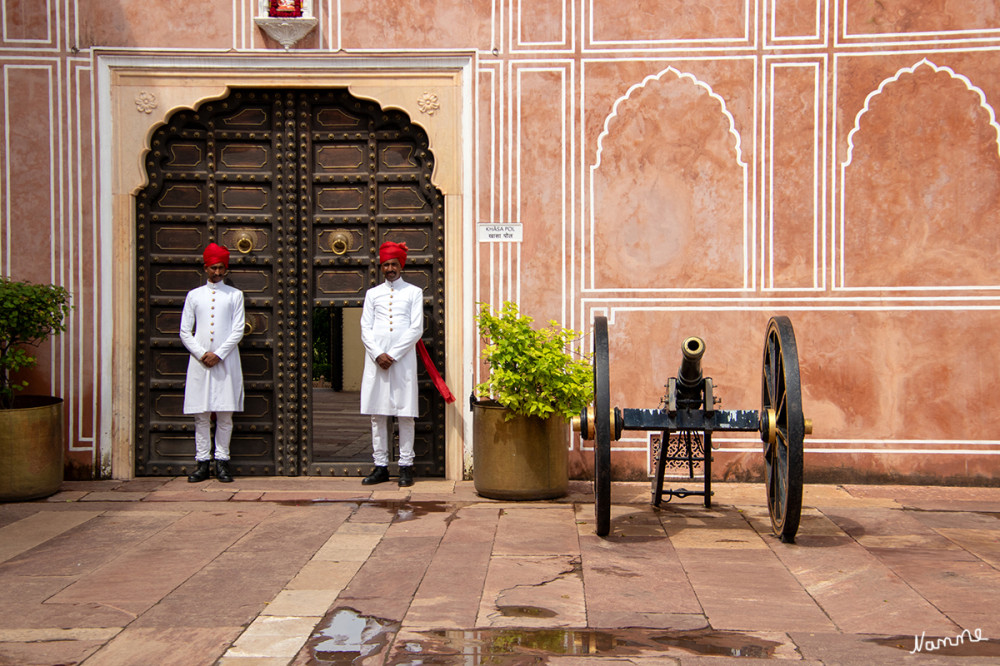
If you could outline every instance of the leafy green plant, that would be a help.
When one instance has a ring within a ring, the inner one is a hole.
[[[532,327],[533,318],[519,314],[517,304],[504,302],[499,312],[495,314],[487,304],[481,304],[476,320],[482,337],[487,344],[481,355],[490,369],[490,376],[476,387],[476,396],[490,398],[510,410],[509,418],[516,414],[543,418],[556,414],[567,420],[578,414],[593,398],[592,370],[589,358],[568,352],[571,343],[579,339],[579,332],[563,328],[555,321],[550,321],[548,327],[537,329]]]
[[[25,345],[38,346],[51,335],[65,331],[65,319],[71,309],[69,292],[61,286],[35,284],[0,276],[0,409],[10,409],[13,405],[15,392],[23,390],[27,382],[13,383],[10,376],[13,372],[34,366],[38,360],[25,349]]]

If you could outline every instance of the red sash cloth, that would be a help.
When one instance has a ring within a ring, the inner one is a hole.
[[[455,401],[455,398],[434,365],[430,357],[423,340],[419,340],[416,347],[422,361],[432,381],[444,399],[446,403],[451,403]]]

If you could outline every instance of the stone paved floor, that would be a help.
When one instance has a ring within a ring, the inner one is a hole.
[[[172,665],[363,664],[625,664],[750,663],[777,659],[809,664],[1000,663],[1000,489],[885,486],[807,486],[798,542],[784,545],[771,536],[762,485],[719,483],[711,510],[694,497],[652,508],[646,484],[614,483],[611,536],[595,536],[590,484],[573,481],[569,496],[558,501],[514,503],[481,499],[471,483],[421,479],[404,491],[391,484],[363,488],[358,479],[251,478],[191,485],[184,478],[70,483],[48,500],[0,505],[0,664]]]

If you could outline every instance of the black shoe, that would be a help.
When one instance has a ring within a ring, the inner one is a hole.
[[[399,468],[399,476],[398,483],[399,487],[408,487],[414,484],[411,466],[403,466]]]
[[[375,466],[371,473],[363,479],[362,484],[365,485],[372,485],[387,482],[389,479],[388,467],[384,466]]]
[[[228,483],[232,482],[233,480],[229,470],[229,460],[216,460],[216,477],[219,482]]]
[[[197,461],[197,468],[192,474],[188,476],[188,483],[195,483],[204,481],[208,479],[210,475],[210,465],[209,461]]]

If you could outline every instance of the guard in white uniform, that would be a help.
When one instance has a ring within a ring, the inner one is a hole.
[[[390,437],[389,418],[396,417],[399,430],[399,487],[413,485],[412,467],[414,456],[414,440],[415,418],[418,414],[417,354],[414,349],[423,334],[423,293],[420,288],[405,282],[401,277],[407,254],[406,244],[387,242],[380,247],[380,266],[385,282],[367,291],[361,318],[361,337],[366,350],[365,365],[361,390],[361,413],[371,415],[372,426],[374,469],[362,482],[367,485],[388,481],[388,452]]]
[[[216,414],[215,443],[216,477],[221,482],[233,481],[229,467],[230,443],[233,428],[232,413],[244,411],[244,391],[240,357],[237,345],[243,336],[245,321],[243,292],[223,283],[229,264],[229,250],[211,242],[203,254],[207,283],[189,292],[185,300],[180,327],[180,339],[191,354],[187,371],[183,412],[194,415],[197,470],[187,478],[189,482],[205,481],[210,476],[211,444],[210,429],[211,413]]]

